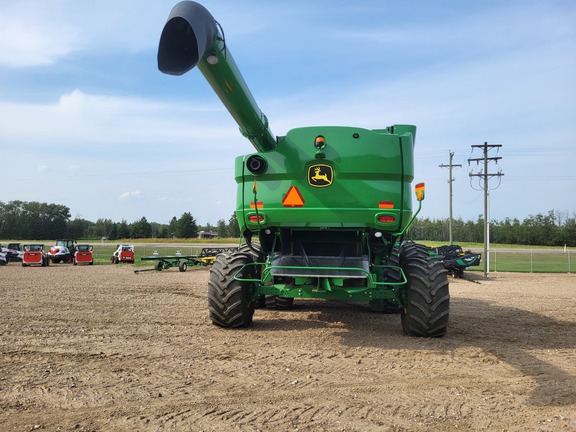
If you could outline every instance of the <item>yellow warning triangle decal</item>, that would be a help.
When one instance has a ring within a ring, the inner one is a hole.
[[[304,200],[297,187],[295,186],[291,186],[288,191],[284,197],[282,201],[283,206],[288,207],[302,207],[304,204]]]

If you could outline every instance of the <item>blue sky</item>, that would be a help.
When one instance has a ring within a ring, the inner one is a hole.
[[[421,217],[448,218],[448,169],[438,167],[448,163],[449,150],[455,153],[453,162],[464,166],[454,169],[454,216],[474,220],[483,213],[483,196],[476,180],[472,186],[468,172],[481,169],[466,159],[482,157],[471,145],[501,144],[499,165],[490,165],[490,172],[503,171],[501,181],[491,180],[490,219],[519,218],[555,210],[576,215],[576,4],[573,0],[423,1],[323,1],[205,0],[204,4],[224,29],[228,46],[276,136],[298,126],[345,125],[376,129],[403,123],[418,125],[415,162],[416,181],[425,181],[428,189]],[[4,180],[0,185],[0,201],[36,201],[68,205],[73,216],[95,221],[100,218],[132,222],[144,217],[163,224],[189,210],[200,225],[229,219],[235,207],[234,157],[254,150],[196,69],[179,78],[158,72],[156,60],[159,35],[175,1],[102,0],[95,2],[72,0],[0,0],[0,167]]]

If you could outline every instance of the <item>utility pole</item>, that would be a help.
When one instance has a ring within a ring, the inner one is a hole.
[[[494,173],[490,173],[488,166],[489,162],[494,162],[497,164],[501,157],[488,157],[488,152],[494,148],[499,149],[503,145],[494,144],[490,145],[486,142],[482,145],[471,145],[473,152],[475,148],[479,148],[483,150],[483,158],[469,158],[468,163],[470,166],[470,162],[476,162],[477,166],[481,161],[483,164],[483,169],[476,173],[470,172],[469,177],[478,177],[479,179],[483,179],[484,203],[484,277],[487,277],[489,270],[489,191],[489,179],[493,177],[497,177],[499,178],[504,175],[501,171]]]
[[[449,165],[442,164],[438,166],[442,168],[447,167],[449,168],[449,181],[448,179],[449,187],[449,244],[452,245],[453,243],[452,231],[453,213],[452,199],[453,199],[452,183],[454,179],[452,175],[452,167],[462,167],[462,164],[454,164],[452,163],[454,152],[449,150]]]

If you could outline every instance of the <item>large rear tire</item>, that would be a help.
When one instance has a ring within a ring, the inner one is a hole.
[[[237,252],[230,254],[218,254],[210,270],[208,285],[208,305],[210,318],[214,324],[222,327],[231,328],[248,327],[252,322],[254,312],[255,302],[251,294],[250,283],[233,279],[243,266],[253,262],[250,254],[242,252]],[[248,266],[238,275],[243,278],[254,278],[254,266]]]
[[[446,270],[440,261],[429,256],[426,247],[412,243],[402,245],[400,252],[400,263],[408,281],[404,290],[404,306],[401,311],[402,326],[405,333],[412,336],[429,337],[441,337],[446,334],[449,318],[449,287]]]

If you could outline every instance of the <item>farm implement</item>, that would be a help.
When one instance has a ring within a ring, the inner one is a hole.
[[[440,260],[448,272],[454,277],[462,278],[465,270],[469,267],[474,266],[479,266],[481,262],[481,254],[472,252],[471,250],[465,251],[458,245],[446,245],[442,246],[429,248],[429,255]]]
[[[273,135],[267,118],[258,106],[235,62],[221,26],[204,6],[192,1],[182,1],[173,8],[162,31],[158,52],[158,69],[169,75],[182,75],[197,67],[240,127],[240,133],[252,143],[255,152],[235,158],[235,179],[237,187],[236,216],[244,242],[236,252],[218,254],[211,268],[208,284],[208,310],[213,324],[227,328],[251,326],[256,305],[288,310],[295,299],[308,298],[367,302],[377,312],[399,311],[403,330],[408,336],[441,337],[446,333],[449,319],[449,290],[447,272],[439,260],[429,255],[427,247],[406,240],[406,232],[420,209],[425,193],[424,183],[417,183],[414,189],[419,209],[413,212],[412,203],[416,125],[398,124],[370,129],[361,127],[329,125],[293,128],[282,136]],[[323,73],[331,73],[328,66]]]
[[[180,272],[185,272],[189,266],[211,266],[215,260],[217,255],[221,253],[230,253],[238,248],[210,248],[203,248],[199,255],[183,255],[178,252],[172,256],[161,256],[156,253],[151,256],[140,257],[142,261],[154,261],[155,263],[153,268],[138,270],[134,270],[134,273],[139,273],[149,271],[160,271],[176,267],[178,268]]]

